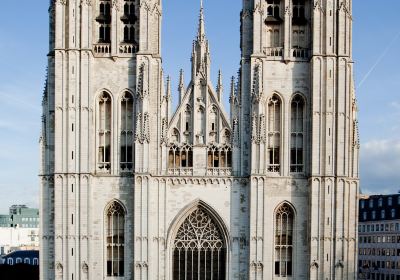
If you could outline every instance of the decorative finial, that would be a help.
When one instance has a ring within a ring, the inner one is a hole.
[[[200,0],[200,10],[199,21],[198,34],[198,38],[201,39],[205,36],[205,32],[204,15],[203,0]]]
[[[218,98],[220,102],[222,100],[223,88],[223,83],[222,72],[220,69],[218,72],[218,81],[216,91],[217,89]]]
[[[178,89],[180,97],[180,101],[182,101],[184,94],[185,87],[184,82],[184,72],[182,68],[180,71],[180,76],[179,85]]]

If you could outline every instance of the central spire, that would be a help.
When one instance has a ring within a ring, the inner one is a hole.
[[[202,40],[205,36],[205,30],[204,15],[203,0],[200,0],[200,13],[199,18],[198,35],[198,40]]]

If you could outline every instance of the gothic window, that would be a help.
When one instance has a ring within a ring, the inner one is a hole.
[[[268,102],[268,172],[280,172],[280,155],[281,133],[281,100],[277,95],[273,95]]]
[[[171,136],[171,143],[179,143],[180,141],[179,131],[175,128],[172,133]]]
[[[173,245],[173,280],[196,279],[202,279],[225,280],[226,276],[226,258],[227,251],[226,244],[218,224],[201,208],[198,208],[189,215],[179,229]]]
[[[120,139],[120,167],[122,171],[131,171],[133,168],[133,141],[134,111],[133,113],[134,107],[134,102],[132,94],[127,91],[121,99],[121,129],[120,134],[121,132]]]
[[[275,275],[284,278],[292,276],[293,256],[293,238],[294,216],[294,210],[286,203],[279,207],[275,214]]]
[[[393,201],[392,197],[388,197],[388,206],[392,206]]]
[[[216,142],[217,142],[217,138],[218,132],[217,134],[218,128],[218,110],[214,107],[212,107],[209,117],[209,138],[210,136],[209,142],[213,143]]]
[[[99,32],[98,39],[99,43],[110,43],[111,41],[111,1],[109,0],[100,0],[99,3],[99,13],[96,19],[98,23],[99,27]]]
[[[106,214],[106,241],[107,263],[107,276],[121,277],[124,276],[124,256],[125,248],[124,250],[125,242],[125,213],[124,209],[121,204],[117,202],[113,202],[108,208]]]
[[[135,11],[135,5],[133,0],[125,0],[124,3],[124,13],[121,19],[124,25],[124,42],[127,43],[136,43],[135,38],[135,27],[134,25],[137,19]]]
[[[98,122],[98,166],[99,170],[105,172],[109,172],[111,168],[111,124],[112,126],[111,119],[111,97],[107,92],[103,92],[100,96],[98,102],[99,117]]]
[[[274,48],[275,47],[281,47],[280,32],[280,27],[278,26],[274,27],[272,27],[268,29],[267,37],[268,39],[267,45],[270,47]]]
[[[292,40],[292,44],[293,48],[302,49],[300,48],[304,48],[308,47],[306,45],[305,26],[300,26],[296,25],[292,27],[293,36]]]
[[[379,198],[378,202],[378,206],[381,207],[383,206],[383,198]]]
[[[168,163],[169,168],[189,168],[193,167],[193,151],[191,146],[187,145],[183,146],[184,147],[179,147],[175,145],[173,145],[169,148],[169,152]]]
[[[267,20],[270,19],[274,18],[276,19],[280,19],[280,0],[267,0]]]
[[[231,168],[232,166],[232,151],[230,147],[228,146],[218,147],[214,145],[213,145],[208,148],[207,160],[208,158],[208,168]]]
[[[297,94],[292,101],[291,106],[291,139],[290,162],[290,172],[304,172],[304,101],[302,97]]]
[[[192,123],[192,115],[190,106],[187,106],[184,115],[184,135],[185,139],[183,140],[187,143],[189,143],[190,139]]]
[[[305,0],[293,0],[293,21],[297,23],[297,22],[306,20],[305,19]]]

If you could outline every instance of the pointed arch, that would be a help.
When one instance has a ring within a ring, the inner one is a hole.
[[[292,204],[286,201],[284,201],[278,205],[275,209],[274,214],[274,272],[275,276],[285,278],[293,276],[294,250],[294,228],[296,212]]]
[[[299,93],[295,93],[292,97],[290,104],[290,162],[290,172],[295,173],[300,173],[304,172],[305,158],[305,128],[306,108],[306,104],[305,99],[303,95]]]
[[[125,207],[120,201],[116,200],[112,200],[105,208],[104,214],[105,218],[105,240],[106,262],[106,275],[109,276],[120,277],[124,276],[125,266],[125,240],[126,218],[127,212]]]
[[[112,136],[112,132],[113,102],[113,98],[111,93],[107,90],[103,90],[96,96],[96,120],[97,142],[97,167],[98,171],[107,173],[111,172]]]
[[[134,140],[135,112],[135,104],[134,97],[133,93],[129,90],[125,90],[120,96],[119,100],[120,102],[120,139],[120,168],[121,172],[129,172],[133,170],[133,162],[134,154],[133,144]]]
[[[268,159],[267,167],[268,172],[280,173],[281,169],[281,141],[282,123],[283,109],[284,105],[283,98],[277,93],[273,93],[267,100],[268,132]]]
[[[168,242],[170,261],[170,280],[185,279],[184,275],[188,276],[188,279],[195,279],[199,276],[203,279],[207,279],[224,280],[229,278],[228,272],[230,239],[226,224],[213,208],[201,200],[196,200],[183,209],[172,222],[168,232]]]

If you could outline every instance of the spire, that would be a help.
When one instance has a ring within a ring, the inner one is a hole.
[[[230,101],[232,104],[234,100],[233,100],[235,96],[235,78],[233,75],[231,78],[231,82],[230,97]]]
[[[180,97],[179,101],[181,102],[184,96],[184,92],[185,88],[184,83],[184,72],[182,68],[180,71],[180,77],[178,89]]]
[[[170,76],[167,76],[167,80],[166,91],[167,109],[167,112],[168,116],[171,116],[171,103],[172,99],[171,90],[171,81]]]
[[[198,40],[201,41],[204,37],[205,39],[205,30],[204,15],[203,0],[200,0],[200,13],[199,18],[198,35]]]
[[[222,101],[223,89],[223,83],[222,72],[223,71],[219,70],[218,75],[218,81],[216,89],[219,101]]]

